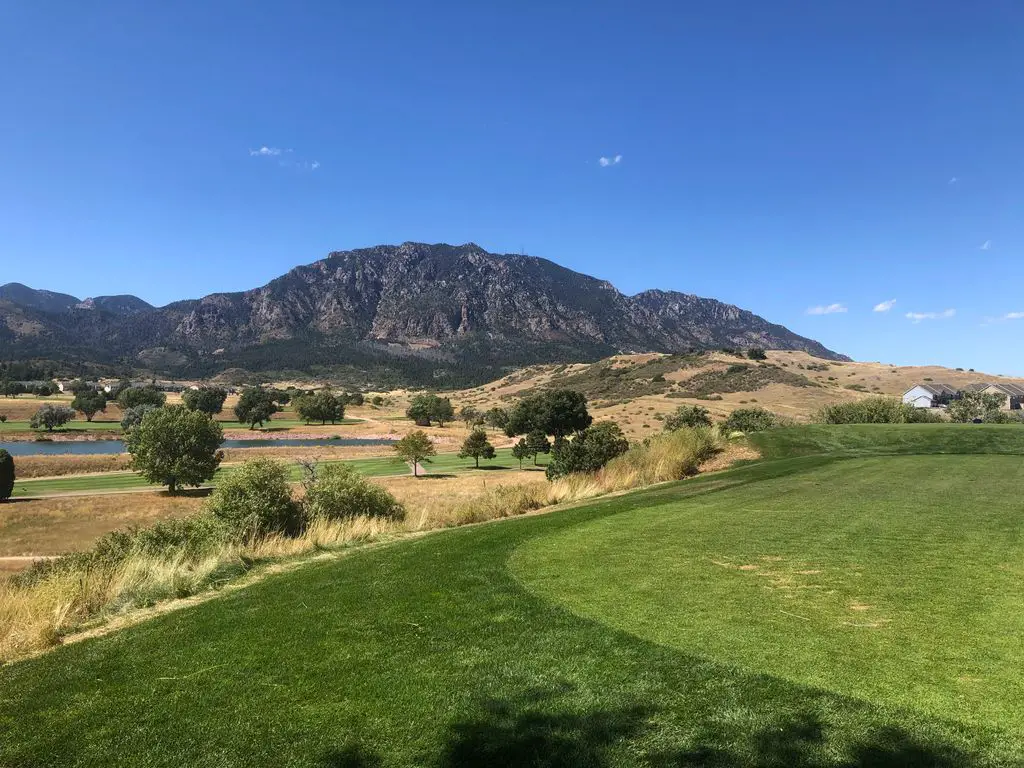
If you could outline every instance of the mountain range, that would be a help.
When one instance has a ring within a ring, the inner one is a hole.
[[[803,350],[828,360],[847,358],[750,312],[719,301],[671,291],[650,290],[628,297],[608,283],[532,256],[491,254],[473,243],[461,245],[408,243],[332,253],[322,260],[297,268],[259,288],[239,293],[218,293],[157,308],[134,296],[101,296],[84,300],[15,283],[0,286],[0,358],[88,362],[182,377],[210,375],[228,369],[277,374],[343,372],[372,383],[464,384],[471,380],[481,381],[512,366],[538,362],[586,361],[621,352],[681,352],[728,347]]]

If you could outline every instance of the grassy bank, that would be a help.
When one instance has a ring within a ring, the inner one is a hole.
[[[1020,562],[1019,461],[999,456],[931,456],[843,461],[808,456],[768,462],[609,499],[559,513],[458,530],[352,554],[275,576],[244,590],[0,670],[0,765],[367,766],[794,766],[801,768],[1008,766],[1021,764],[1019,605],[1012,604],[1018,574],[1005,564]]]
[[[351,532],[372,530],[372,537],[391,536],[506,517],[561,503],[582,500],[644,484],[686,477],[717,452],[720,440],[714,431],[704,429],[668,434],[634,448],[593,475],[570,475],[550,484],[531,473],[507,473],[533,475],[528,483],[501,483],[501,473],[479,473],[481,488],[471,495],[451,496],[435,492],[437,476],[399,478],[417,485],[404,519],[392,521],[354,521],[328,526],[314,526],[293,537],[273,537],[253,543],[223,542],[217,526],[201,515],[129,534],[101,538],[93,549],[34,567],[17,578],[0,585],[0,661],[49,647],[68,632],[157,601],[188,596],[217,586],[267,562],[323,549],[347,546],[354,539],[366,539]]]

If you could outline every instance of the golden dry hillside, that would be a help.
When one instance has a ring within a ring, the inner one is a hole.
[[[531,366],[483,386],[456,393],[451,397],[457,408],[467,404],[482,409],[497,405],[507,406],[517,398],[544,387],[566,387],[581,390],[588,396],[595,419],[611,419],[619,422],[630,437],[641,437],[661,429],[660,418],[684,403],[699,404],[721,417],[739,407],[756,405],[797,420],[805,420],[824,405],[876,395],[898,396],[917,383],[940,382],[956,387],[980,381],[1001,380],[1022,383],[1019,379],[934,366],[894,366],[873,362],[831,362],[793,351],[770,351],[766,360],[759,362],[724,353],[693,355],[640,354],[619,355],[590,364]]]

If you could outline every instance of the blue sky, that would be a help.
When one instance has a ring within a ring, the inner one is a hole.
[[[658,286],[736,303],[859,359],[974,367],[992,372],[1024,373],[1018,347],[1024,331],[1024,282],[1024,7],[1013,0],[931,0],[644,2],[148,2],[0,3],[0,149],[0,279],[77,294],[134,293],[154,303],[254,286],[334,250],[405,241],[475,242],[494,252],[526,252],[611,281],[627,294]]]

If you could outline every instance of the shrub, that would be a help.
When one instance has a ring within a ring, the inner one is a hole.
[[[737,409],[731,413],[723,423],[723,429],[727,432],[754,432],[766,430],[776,426],[778,418],[775,414],[761,407]]]
[[[675,431],[685,427],[711,426],[712,422],[709,410],[700,406],[688,405],[683,405],[678,407],[674,413],[665,418],[664,423],[664,431]]]
[[[1024,414],[1020,411],[1009,411],[998,409],[989,409],[984,414],[982,418],[985,423],[1002,424],[1017,424],[1024,421]]]
[[[767,355],[764,349],[755,347],[748,349],[747,354],[748,358],[752,360],[767,360]]]
[[[10,453],[4,449],[0,449],[0,502],[6,501],[12,495],[15,479],[15,465],[14,460]]]
[[[618,425],[612,422],[601,422],[578,432],[572,440],[556,439],[551,452],[552,459],[547,468],[546,475],[549,480],[575,473],[596,472],[612,459],[628,450],[629,444]]]
[[[207,509],[213,518],[222,522],[233,537],[239,540],[250,540],[274,533],[293,535],[299,532],[302,520],[301,509],[292,499],[284,465],[270,458],[256,458],[245,462],[227,476],[220,482],[207,503]]]
[[[816,415],[814,420],[821,423],[830,424],[897,423],[908,423],[915,418],[913,411],[920,410],[895,398],[887,397],[873,397],[851,402],[836,403],[823,407]]]
[[[0,424],[6,423],[8,419],[7,415],[4,414],[0,414]]]
[[[398,521],[404,519],[405,513],[404,507],[386,489],[369,481],[350,466],[340,463],[317,466],[313,479],[306,483],[305,508],[309,519],[346,520],[358,517],[375,518]]]

